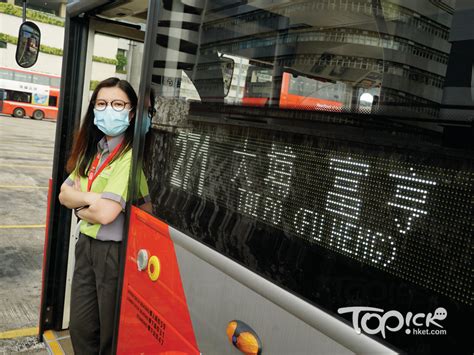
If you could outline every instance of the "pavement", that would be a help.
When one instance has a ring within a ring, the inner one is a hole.
[[[0,354],[20,353],[47,354],[44,345],[38,342],[35,335],[38,324],[41,292],[42,264],[45,232],[48,183],[51,174],[56,124],[51,121],[39,121],[0,115]]]

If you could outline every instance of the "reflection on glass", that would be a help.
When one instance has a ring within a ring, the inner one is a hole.
[[[157,110],[156,106],[157,102],[155,93],[152,88],[147,96],[146,94],[145,107],[142,118],[145,134],[147,134],[146,141],[146,145],[145,154],[144,158],[147,159],[149,154],[149,139],[150,135],[147,133],[152,130],[153,120]],[[138,199],[137,203],[138,207],[148,213],[152,214],[152,206],[149,189],[149,185],[145,173],[148,171],[141,170],[138,189]]]
[[[385,309],[435,302],[452,302],[452,319],[464,319],[472,294],[471,276],[466,268],[472,224],[472,144],[474,36],[468,25],[474,22],[474,1],[377,0],[211,1],[192,1],[194,9],[185,8],[181,1],[168,2],[157,27],[162,36],[154,49],[152,86],[156,89],[160,106],[154,131],[149,140],[152,155],[144,161],[156,216],[185,234],[200,241],[302,297],[333,312],[348,300],[340,287],[350,280],[351,295],[365,293],[368,279],[381,284],[404,284],[410,297],[367,295],[365,304],[378,304]],[[234,61],[231,81],[216,63],[221,54]],[[393,343],[404,351],[420,347],[419,339],[408,338]],[[445,348],[466,346],[465,337],[456,330],[455,340]],[[170,20],[178,13],[185,13],[186,26]]]
[[[456,67],[461,63],[471,63],[474,59],[474,46],[459,47],[473,40],[462,26],[463,16],[472,5],[455,6],[455,2],[420,6],[421,2],[405,3],[383,0],[377,2],[354,0],[309,0],[300,2],[274,1],[269,5],[260,1],[249,1],[244,5],[225,5],[220,1],[209,1],[205,11],[193,14],[179,37],[161,36],[158,45],[179,55],[172,60],[160,57],[156,62],[153,81],[163,96],[190,98],[188,94],[196,89],[201,102],[223,102],[242,105],[278,107],[295,109],[366,113],[433,119],[460,118],[472,104],[471,96],[462,111],[448,107],[460,99],[452,88],[470,87],[470,83],[460,85]],[[208,63],[217,63],[221,54],[234,61],[235,67],[229,79],[229,72],[212,70]],[[365,91],[375,96],[375,106],[358,99]],[[202,24],[202,33],[196,37],[189,23]],[[169,30],[170,22],[162,21],[160,33]],[[186,11],[177,4],[172,3],[173,11]],[[165,21],[172,12],[161,15]],[[182,79],[186,73],[191,82]],[[232,17],[228,12],[232,6]]]

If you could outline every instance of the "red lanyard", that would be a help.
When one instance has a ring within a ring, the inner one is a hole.
[[[108,164],[115,156],[118,152],[123,143],[123,141],[112,151],[96,173],[95,172],[99,163],[101,156],[102,155],[98,153],[92,164],[90,169],[89,170],[87,191],[90,192],[91,187],[93,183],[96,178],[103,170]]]

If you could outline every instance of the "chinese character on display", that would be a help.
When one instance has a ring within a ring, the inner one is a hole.
[[[251,190],[252,182],[249,177],[248,170],[249,160],[252,160],[256,158],[256,154],[250,153],[247,150],[248,140],[246,139],[242,150],[234,150],[233,153],[237,155],[239,160],[239,164],[235,176],[230,180],[235,183],[238,177],[241,181],[241,185],[238,189],[240,192],[238,210],[244,213],[257,217],[257,209],[259,201],[261,195]]]
[[[343,217],[349,218],[352,220],[358,220],[359,218],[362,202],[359,196],[359,183],[360,179],[368,175],[369,165],[354,161],[350,158],[345,159],[331,158],[330,161],[330,169],[336,171],[333,187],[333,191],[329,191],[326,205],[326,209]]]
[[[336,244],[336,247],[348,253],[358,253],[360,245],[360,227],[353,222],[359,220],[362,203],[359,191],[359,186],[360,180],[368,175],[369,165],[355,161],[349,156],[348,158],[330,158],[330,169],[336,172],[332,189],[328,193],[326,204],[326,210],[337,215],[342,219],[333,218],[330,245]]]
[[[412,228],[415,218],[420,218],[421,215],[426,215],[427,211],[425,206],[428,193],[427,187],[436,185],[436,182],[422,178],[416,177],[416,173],[412,172],[411,176],[394,173],[390,173],[389,176],[397,180],[396,190],[392,200],[387,204],[398,209],[398,217],[394,219],[397,227],[399,233],[405,234]],[[413,172],[413,167],[409,169]]]
[[[278,145],[273,142],[271,153],[267,155],[270,159],[268,173],[264,180],[268,188],[267,190],[271,196],[266,196],[264,203],[264,219],[270,221],[274,224],[281,224],[282,208],[282,200],[288,196],[290,190],[291,180],[293,175],[294,163],[296,156],[293,152],[291,147]]]

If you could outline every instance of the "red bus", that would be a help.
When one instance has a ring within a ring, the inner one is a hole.
[[[27,116],[36,119],[51,119],[56,120],[58,113],[60,76],[45,74],[24,70],[15,69],[4,67],[0,67],[0,112],[7,115],[11,115],[15,117],[23,117]]]
[[[345,84],[341,82],[335,82],[319,78],[309,77],[302,74],[297,74],[284,72],[281,78],[281,87],[277,92],[277,97],[279,108],[327,111],[340,111],[343,107],[346,88]],[[274,85],[279,83],[273,77],[273,69],[264,67],[251,65],[247,72],[244,95],[242,102],[244,106],[265,106],[269,104]]]
[[[473,353],[471,327],[473,295],[472,258],[474,156],[472,133],[474,105],[470,76],[474,59],[474,35],[467,24],[474,22],[474,5],[420,1],[321,1],[139,0],[107,2],[87,0],[68,3],[60,112],[57,126],[44,259],[40,333],[49,344],[53,332],[63,341],[69,325],[70,281],[74,267],[75,215],[58,202],[59,189],[68,175],[65,166],[84,108],[91,72],[87,67],[94,55],[90,40],[97,32],[145,43],[137,67],[141,67],[133,151],[120,266],[119,293],[117,298],[114,346],[116,354],[239,354],[316,354]],[[150,92],[155,92],[157,113],[147,134],[144,121]],[[141,210],[140,186],[147,182],[153,210]],[[197,93],[197,100],[183,100],[184,73]],[[244,102],[225,102],[229,82]],[[231,78],[229,61],[217,65],[223,56],[247,59],[235,62]],[[378,108],[361,115],[359,100],[365,108],[376,102]]]

